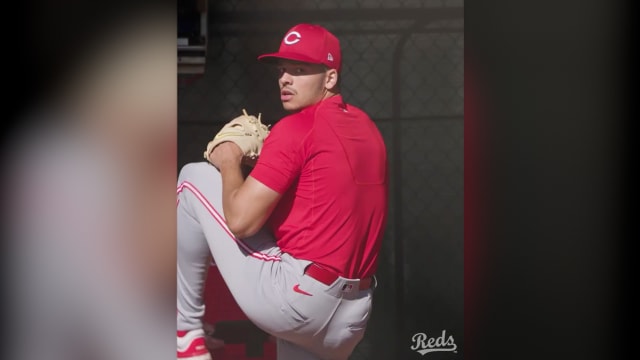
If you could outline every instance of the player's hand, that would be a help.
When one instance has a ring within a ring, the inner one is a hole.
[[[209,162],[211,163],[219,169],[225,166],[234,166],[239,167],[242,163],[244,155],[242,150],[236,143],[229,141],[221,143],[215,147],[208,157]]]

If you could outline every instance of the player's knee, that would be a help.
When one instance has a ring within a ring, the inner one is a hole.
[[[202,167],[207,162],[193,162],[183,165],[179,173],[182,174],[187,174],[191,173],[196,172],[198,168]]]
[[[213,174],[218,173],[214,166],[208,163],[203,161],[204,162],[193,162],[185,164],[180,170],[178,178],[181,180],[192,179],[200,177],[208,173]]]

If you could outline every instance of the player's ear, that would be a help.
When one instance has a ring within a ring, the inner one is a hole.
[[[330,90],[334,89],[338,83],[338,79],[339,75],[336,69],[330,69],[326,71],[325,83],[325,87]]]

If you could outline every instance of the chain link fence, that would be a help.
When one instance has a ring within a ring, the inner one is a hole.
[[[389,222],[380,259],[378,275],[379,282],[369,329],[351,359],[417,359],[423,357],[411,348],[413,334],[424,333],[430,337],[452,336],[457,347],[455,357],[463,355],[463,74],[464,25],[462,1],[308,0],[289,1],[261,0],[221,0],[209,3],[208,44],[205,74],[178,75],[178,166],[201,159],[206,144],[225,122],[240,114],[243,108],[252,113],[262,113],[263,122],[274,125],[285,113],[280,105],[276,74],[256,59],[258,55],[277,50],[282,35],[295,23],[310,22],[323,25],[339,37],[343,51],[342,93],[345,100],[365,110],[380,128],[388,148],[391,171]],[[446,352],[429,353],[430,360],[452,356]]]

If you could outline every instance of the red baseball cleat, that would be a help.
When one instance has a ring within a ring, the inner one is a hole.
[[[177,360],[213,360],[205,344],[205,335],[203,329],[194,329],[196,330],[184,331],[177,331]]]

